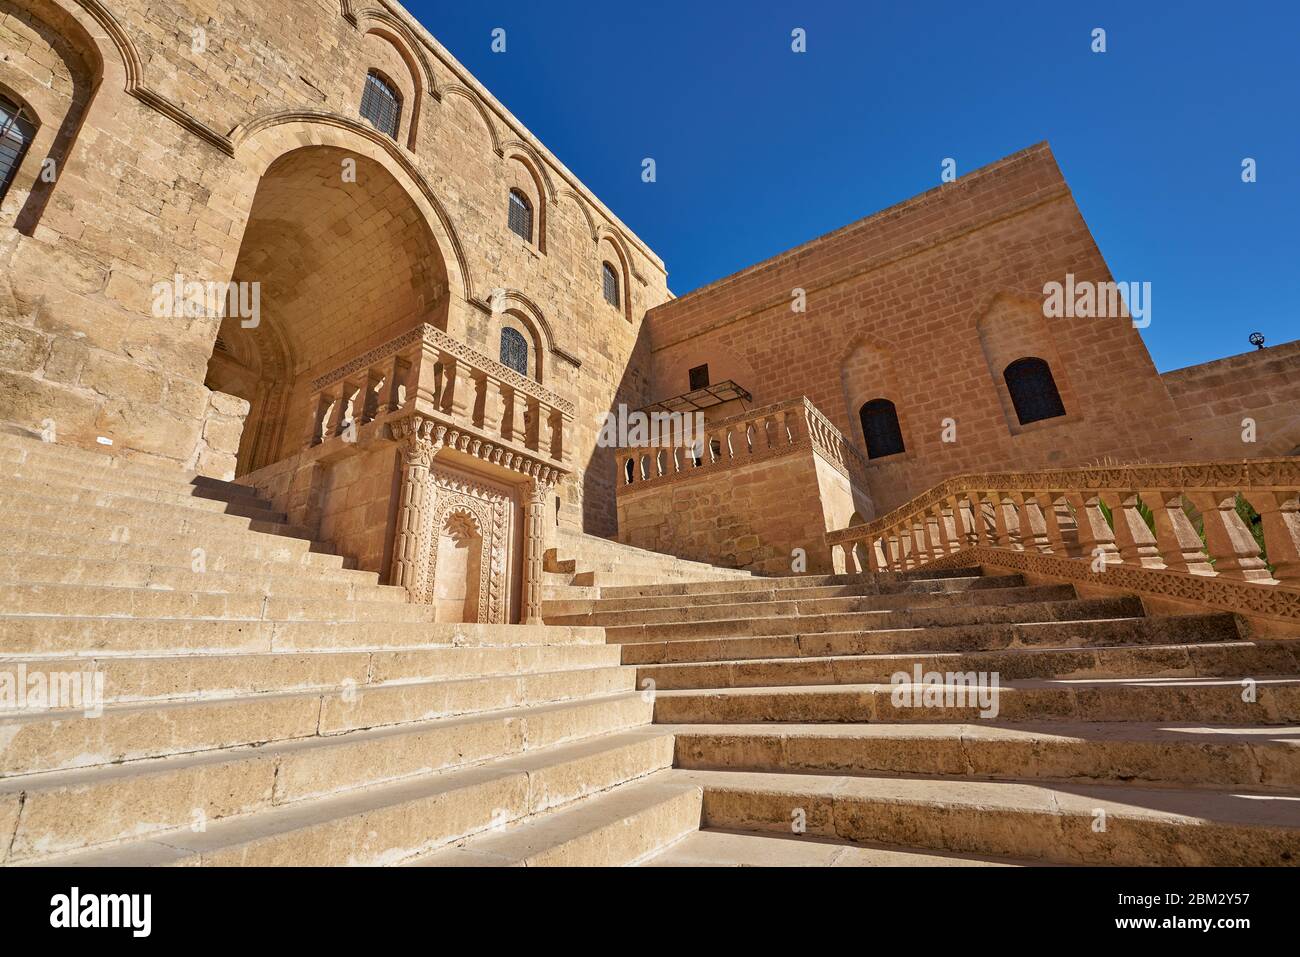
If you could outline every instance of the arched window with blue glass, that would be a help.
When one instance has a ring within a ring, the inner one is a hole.
[[[510,368],[524,376],[528,376],[528,348],[526,339],[518,330],[507,327],[502,329],[500,341],[500,362]]]

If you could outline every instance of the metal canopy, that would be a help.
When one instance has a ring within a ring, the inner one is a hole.
[[[720,382],[648,405],[639,410],[646,413],[661,412],[679,413],[683,412],[698,411],[737,399],[748,402],[752,400],[752,395],[730,379]]]

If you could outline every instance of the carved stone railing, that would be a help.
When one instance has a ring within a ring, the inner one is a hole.
[[[1248,461],[1076,469],[958,476],[870,523],[826,533],[826,541],[836,553],[837,569],[887,571],[986,563],[1121,588],[1300,622],[1300,459],[1261,459]],[[1260,516],[1263,551],[1237,507],[1242,499]]]
[[[620,494],[705,476],[809,449],[819,452],[828,463],[859,485],[864,487],[866,462],[861,454],[806,397],[801,397],[751,410],[709,424],[689,442],[666,441],[659,444],[620,450],[616,456],[618,481],[617,487]]]
[[[310,448],[336,437],[348,438],[360,426],[403,411],[434,417],[445,426],[451,443],[497,459],[530,459],[566,472],[572,456],[565,428],[574,418],[574,404],[524,376],[461,343],[430,324],[423,324],[353,359],[312,382],[311,417],[305,429],[304,444]]]

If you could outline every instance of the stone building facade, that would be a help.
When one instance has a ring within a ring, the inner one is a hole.
[[[388,0],[299,0],[291,17],[224,0],[0,0],[0,87],[11,146],[0,218],[0,420],[58,441],[255,485],[300,525],[456,620],[512,621],[536,618],[541,565],[550,528],[629,538],[663,551],[767,570],[802,539],[823,560],[818,533],[890,508],[958,470],[1280,452],[1296,446],[1296,351],[1230,360],[1232,368],[1157,375],[1136,331],[1124,320],[1044,320],[1042,284],[1066,275],[1101,282],[1111,277],[1045,144],[1031,149],[676,300],[662,261],[402,8]],[[677,508],[702,522],[747,484],[699,462],[659,486],[636,488],[616,451],[596,444],[603,414],[691,392],[690,369],[744,387],[753,403],[722,437],[730,454],[767,454],[788,442],[802,463],[759,498],[734,502],[732,532],[704,534],[655,518]],[[1020,425],[1002,370],[1026,355],[1049,365],[1065,414]],[[857,410],[879,398],[893,403],[902,450],[871,457]],[[1259,418],[1260,445],[1238,450],[1230,424],[1244,401]],[[803,486],[812,505],[797,522],[775,518],[774,505]],[[620,531],[618,501],[642,500]],[[942,420],[955,420],[957,442],[941,440]],[[806,292],[806,311],[790,311],[793,289]],[[1266,393],[1242,384],[1258,374]]]

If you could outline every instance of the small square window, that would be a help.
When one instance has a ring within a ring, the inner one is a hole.
[[[689,389],[692,391],[704,388],[710,385],[708,365],[705,364],[689,369]]]

